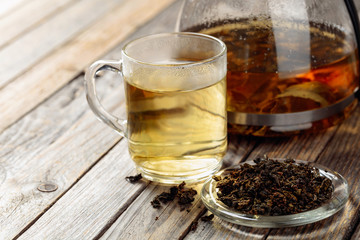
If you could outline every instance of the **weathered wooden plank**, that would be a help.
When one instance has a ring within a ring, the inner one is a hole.
[[[360,120],[360,106],[358,106],[355,113],[341,125],[333,139],[329,143],[324,152],[321,153],[317,162],[332,169],[333,169],[343,175],[348,181],[350,189],[350,198],[343,210],[332,217],[324,220],[315,224],[311,224],[295,228],[297,229],[280,229],[271,231],[268,239],[278,239],[285,236],[289,239],[348,239],[359,220],[358,214],[360,207],[360,160]]]
[[[353,0],[354,3],[357,10],[358,10],[358,14],[360,14],[360,0]]]
[[[188,210],[181,211],[179,206],[174,202],[167,204],[159,209],[153,209],[150,203],[156,196],[164,191],[169,191],[169,187],[167,187],[151,184],[143,192],[119,218],[113,226],[109,230],[109,234],[104,235],[102,239],[155,239],[159,240],[164,239],[168,240],[173,239],[179,239],[183,232],[187,230],[192,221],[196,220],[203,209],[198,207],[201,201],[198,193],[196,196],[193,205]],[[201,184],[187,186],[193,188],[200,192]]]
[[[92,239],[98,235],[106,225],[112,222],[116,216],[126,209],[133,199],[137,197],[143,190],[147,186],[148,182],[144,181],[134,184],[130,184],[125,180],[125,176],[134,174],[134,167],[127,152],[127,142],[123,140],[118,144],[71,189],[61,198],[55,203],[56,207],[51,208],[29,229],[20,236],[19,239]],[[146,205],[151,205],[148,201]]]
[[[263,156],[265,154],[273,158],[286,158],[288,157],[303,160],[312,161],[316,161],[320,154],[327,146],[328,141],[333,137],[337,130],[337,126],[335,126],[325,132],[311,135],[296,136],[287,138],[273,138],[275,139],[267,138],[269,139],[264,138],[259,142],[259,146],[253,151],[249,157],[249,159],[253,159],[257,157]]]
[[[186,235],[185,239],[187,240],[194,239],[192,240],[203,239],[237,239],[256,240],[265,239],[269,229],[255,229],[246,227],[242,227],[237,225],[231,224],[216,217],[215,216],[211,222],[205,222],[199,221],[198,227],[195,231],[191,231]],[[206,215],[210,214],[209,210]],[[211,229],[211,231],[208,230]]]
[[[64,89],[57,93],[51,98],[35,110],[27,115],[11,127],[5,130],[0,136],[0,154],[1,164],[10,171],[14,167],[37,157],[43,151],[50,146],[78,121],[88,110],[88,106],[85,100],[83,83],[82,79],[84,75],[80,75],[77,79],[72,82]],[[105,93],[109,94],[116,88],[113,75],[107,74],[98,81],[97,88],[100,97],[104,97]],[[118,100],[121,100],[121,94]],[[108,105],[109,108],[114,106]]]
[[[115,7],[121,5],[123,1],[113,0],[106,1],[98,0],[81,0],[76,2],[63,11],[55,15],[39,26],[12,42],[11,44],[0,50],[0,80],[0,89],[8,83],[48,54],[55,49],[68,41],[85,28],[94,22]]]
[[[228,137],[228,147],[227,152],[224,158],[223,167],[221,168],[231,167],[229,166],[235,165],[245,160],[246,160],[248,154],[252,152],[256,146],[257,142],[256,138],[247,137],[243,137],[235,134],[230,134]]]
[[[16,11],[17,8],[22,5],[24,5],[29,1],[21,0],[6,0],[4,1],[0,1],[0,19],[5,17],[9,15],[12,12]]]
[[[2,115],[2,119],[0,122],[0,132],[20,118],[26,113],[67,83],[71,79],[81,72],[85,67],[111,49],[139,26],[153,17],[172,2],[172,0],[149,0],[145,1],[135,0],[125,0],[122,5],[115,8],[95,24],[74,38],[65,45],[55,51],[49,56],[45,58],[24,74],[13,81],[0,90],[0,111]]]
[[[11,239],[17,235],[48,208],[58,198],[65,192],[120,139],[120,136],[104,124],[100,124],[88,107],[85,99],[82,81],[84,76],[80,76],[77,80],[73,82],[66,88],[60,91],[34,111],[5,131],[0,137],[1,155],[1,163],[8,173],[4,183],[0,187],[1,194],[0,199],[0,239]],[[100,93],[106,91],[107,97],[103,104],[113,111],[120,109],[124,110],[125,106],[119,104],[124,101],[121,89],[114,88],[113,84],[107,85],[99,84]],[[58,188],[55,192],[43,193],[37,190],[38,184],[49,181],[57,184]],[[18,134],[15,130],[21,130]],[[16,132],[15,136],[10,135]]]
[[[16,8],[16,11],[11,11],[5,18],[0,21],[0,30],[1,34],[0,43],[0,48],[14,39],[37,24],[41,24],[41,21],[55,13],[60,11],[69,3],[73,4],[76,1],[66,0],[55,0],[51,1],[43,0],[34,0],[29,4],[22,4]],[[0,8],[1,10],[1,3]]]

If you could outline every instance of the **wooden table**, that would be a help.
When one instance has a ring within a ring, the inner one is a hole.
[[[189,211],[181,211],[175,203],[170,203],[159,209],[152,208],[150,202],[155,196],[168,188],[143,180],[134,184],[125,181],[125,177],[135,174],[134,166],[129,158],[126,141],[104,124],[99,122],[89,108],[85,99],[83,82],[84,70],[96,59],[119,59],[121,46],[130,39],[152,33],[173,31],[181,2],[170,0],[31,0],[15,0],[0,2],[0,164],[6,175],[0,187],[0,239],[179,239],[360,239],[360,107],[342,124],[320,134],[287,138],[263,139],[229,135],[230,145],[225,161],[228,165],[267,154],[271,157],[290,157],[318,162],[339,172],[348,180],[350,187],[350,198],[344,209],[332,217],[316,223],[299,227],[278,229],[261,229],[244,227],[227,223],[215,217],[210,223],[200,221],[197,230],[191,231],[191,225],[207,212],[198,195]],[[124,114],[124,99],[120,83],[115,74],[107,73],[98,81],[97,87],[105,107],[116,114]],[[202,184],[193,186],[199,191]]]

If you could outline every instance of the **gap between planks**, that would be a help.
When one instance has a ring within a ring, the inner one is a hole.
[[[121,215],[122,213],[126,211],[131,204],[135,201],[151,182],[147,182],[147,185],[137,191],[136,194],[132,195],[124,205],[124,206],[117,211],[110,219],[107,223],[99,232],[94,238],[95,239],[100,239],[111,227],[117,220]]]
[[[135,184],[126,183],[125,176],[134,173],[133,165],[131,164],[128,153],[124,153],[127,149],[127,142],[121,141],[107,154],[61,198],[26,231],[18,238],[23,239],[48,239],[57,236],[62,236],[62,239],[93,239],[114,217],[117,213],[113,210],[124,211],[131,204],[132,200],[142,193],[148,184],[142,181],[142,182]]]
[[[93,169],[104,157],[105,156],[120,142],[124,139],[122,138],[120,139],[113,144],[115,145],[112,146],[105,152],[100,156],[99,156],[98,160],[94,161],[94,163],[90,165],[88,169],[87,169],[63,192],[47,207],[35,218],[18,233],[13,239],[17,239],[25,232],[40,218],[61,198],[71,189],[80,181],[80,179]]]
[[[360,224],[359,219],[356,227],[357,228],[354,228],[353,232],[351,234],[351,240],[359,240],[360,238]]]
[[[203,206],[202,211],[199,212],[197,216],[193,221],[183,233],[179,238],[179,240],[183,240],[188,234],[192,229],[191,229],[193,225],[194,224],[198,224],[199,221],[202,216],[207,212],[208,212],[207,208]]]

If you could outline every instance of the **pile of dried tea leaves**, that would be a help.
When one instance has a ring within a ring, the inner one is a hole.
[[[197,193],[197,191],[192,188],[187,189],[183,186],[185,186],[185,181],[178,186],[171,187],[169,192],[163,192],[155,197],[151,203],[151,205],[155,208],[159,208],[161,207],[161,203],[165,204],[170,201],[172,201],[176,198],[178,199],[178,203],[180,206],[180,211],[185,210],[185,207],[192,203],[193,202],[195,198],[194,197]]]
[[[241,165],[239,169],[231,170],[227,176],[221,177],[216,176],[214,179],[217,183],[216,188],[218,188],[218,199],[229,207],[246,214],[261,215],[268,215],[272,216],[293,214],[315,209],[332,197],[333,188],[331,180],[319,174],[319,169],[309,166],[309,164],[295,164],[295,160],[289,159],[282,161],[266,158],[258,158],[254,160],[255,165],[251,165],[246,163]]]

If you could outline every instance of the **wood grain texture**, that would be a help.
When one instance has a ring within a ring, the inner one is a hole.
[[[254,150],[249,157],[249,159],[253,159],[257,157],[261,157],[265,155],[265,154],[272,158],[286,158],[288,157],[303,160],[309,161],[313,162],[317,160],[322,151],[326,148],[328,143],[336,132],[337,126],[329,129],[325,132],[312,135],[306,135],[289,137],[281,138],[267,138],[259,139],[258,145]]]
[[[11,11],[6,17],[0,21],[0,30],[1,34],[0,43],[0,50],[5,45],[21,35],[29,31],[37,25],[40,25],[52,15],[60,11],[70,3],[75,1],[69,0],[55,0],[51,1],[43,0],[32,0],[30,4],[21,4],[15,11]]]
[[[189,228],[191,223],[198,218],[199,214],[203,211],[199,194],[196,195],[193,205],[189,208],[189,212],[185,210],[182,212],[176,202],[171,202],[158,209],[153,209],[150,203],[156,196],[164,191],[169,191],[169,187],[151,184],[141,194],[117,220],[108,231],[101,239],[152,239],[163,240],[178,239]],[[196,185],[189,185],[189,187],[193,187],[199,193],[201,188],[201,184]]]
[[[135,175],[134,166],[127,152],[127,141],[121,141],[95,166],[73,187],[61,198],[56,202],[54,207],[50,208],[34,225],[18,238],[21,239],[92,239],[98,235],[107,224],[112,222],[114,218],[126,209],[131,202],[139,195],[148,184],[148,181],[141,181],[135,184],[128,183],[125,179],[126,176]],[[148,206],[151,203],[147,202]]]
[[[19,6],[24,5],[29,1],[21,0],[6,0],[4,1],[0,1],[0,19],[2,19],[9,15],[13,12],[16,11]]]
[[[235,165],[245,160],[246,160],[248,154],[249,154],[253,151],[256,146],[257,143],[256,138],[247,137],[243,137],[235,134],[232,134],[228,135],[228,148],[225,157],[224,156],[223,168],[229,167],[233,165]]]
[[[199,221],[198,227],[195,231],[191,231],[186,235],[185,240],[211,239],[238,239],[255,240],[266,239],[266,234],[268,233],[268,229],[256,229],[247,227],[243,227],[233,224],[224,221],[217,217],[214,217],[213,221],[209,222],[205,222]],[[208,211],[206,214],[207,215],[211,214]]]
[[[115,8],[95,24],[74,38],[69,42],[39,62],[31,69],[0,90],[0,111],[2,114],[2,120],[0,123],[0,133],[2,131],[44,100],[82,71],[92,62],[99,58],[115,46],[138,27],[153,17],[170,4],[172,0],[159,0],[154,4],[155,0],[139,1],[141,0],[125,0],[119,7]]]
[[[53,97],[46,101],[38,108],[27,115],[22,119],[6,130],[0,136],[0,163],[12,173],[11,169],[24,162],[30,161],[53,144],[86,113],[89,114],[88,106],[84,96],[83,75],[82,75],[72,82],[65,88],[56,93]],[[97,84],[97,90],[100,98],[103,98],[114,90],[119,88],[120,83],[119,78],[115,78],[110,74],[101,78]],[[103,102],[109,109],[114,108],[114,103]],[[115,104],[123,100],[123,96],[120,93]],[[119,83],[115,83],[117,79]]]
[[[41,59],[58,47],[70,40],[76,34],[77,34],[115,7],[121,5],[122,1],[114,0],[103,1],[101,0],[81,0],[71,5],[66,9],[58,14],[53,15],[53,17],[29,32],[20,37],[4,48],[0,50],[0,80],[0,89],[10,82],[17,76],[35,64]]]
[[[7,176],[4,183],[0,187],[1,194],[0,199],[0,239],[10,239],[17,235],[48,208],[65,192],[120,139],[120,136],[104,124],[100,124],[88,107],[85,99],[83,85],[83,76],[81,76],[66,88],[60,91],[34,111],[8,129],[1,136],[0,141],[1,165],[7,170]],[[105,91],[107,92],[104,104],[112,111],[119,109],[124,110],[123,99],[122,91],[110,85],[98,84],[101,97]],[[58,188],[56,192],[43,193],[38,191],[37,187],[40,183],[49,181],[57,184]]]

